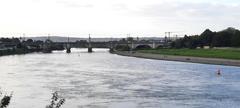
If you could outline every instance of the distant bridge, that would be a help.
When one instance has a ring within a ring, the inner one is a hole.
[[[124,45],[125,46],[126,45],[130,47],[132,49],[147,48],[155,48],[162,47],[167,44],[164,42],[158,42],[152,41],[154,42],[136,42],[122,43],[118,43],[114,44],[114,48],[115,47],[119,45]]]
[[[133,43],[127,42],[129,43],[125,42],[91,42],[92,49],[93,48],[108,48],[115,47],[119,45],[128,45],[130,48],[135,49],[142,47],[155,48],[161,47],[165,45],[165,43],[163,42],[131,42]],[[87,42],[54,42],[54,44],[59,45],[63,45],[65,47],[68,43],[71,47],[72,48],[88,48],[89,43]]]
[[[143,48],[143,47],[148,48],[146,47],[152,48],[156,48],[164,46],[164,43],[159,43],[151,42],[147,42],[143,43],[139,42],[140,43],[131,43],[131,47],[132,49]]]
[[[72,48],[88,48],[89,47],[89,43],[87,42],[54,42],[55,45],[63,45],[65,48],[67,45],[68,43],[71,47]],[[94,48],[109,48],[109,42],[91,42],[91,46]]]
[[[88,48],[89,52],[92,52],[92,48],[109,48],[111,52],[112,49],[114,49],[118,47],[123,47],[123,48],[127,46],[128,48],[133,49],[138,49],[151,48],[155,49],[154,48],[162,47],[167,45],[166,42],[160,41],[156,41],[152,40],[154,41],[131,41],[133,42],[125,41],[117,41],[101,42],[90,42],[90,43],[86,41],[67,42],[53,42],[53,45],[58,46],[62,46],[63,49],[68,49],[70,50],[72,48]]]

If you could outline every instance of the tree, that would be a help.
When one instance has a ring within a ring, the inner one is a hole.
[[[237,30],[231,39],[231,45],[234,47],[240,47],[240,31],[238,30]]]
[[[25,42],[29,43],[33,43],[33,40],[31,39],[29,39]]]
[[[240,31],[234,28],[227,28],[227,29],[217,32],[212,32],[211,30],[207,29],[199,36],[189,36],[185,35],[184,38],[178,39],[170,45],[173,47],[178,48],[195,48],[199,46],[203,48],[203,46],[210,46],[210,48],[214,46],[217,47],[240,47]]]
[[[213,37],[215,34],[215,32],[210,31],[212,30],[206,29],[200,36],[200,43],[198,43],[202,45],[200,46],[211,46],[213,38]]]

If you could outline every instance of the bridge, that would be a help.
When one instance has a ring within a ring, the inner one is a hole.
[[[89,36],[89,41],[83,41],[69,42],[71,41],[65,42],[53,42],[51,47],[62,47],[59,49],[66,49],[67,53],[71,53],[71,48],[88,48],[88,52],[91,52],[89,53],[93,52],[92,48],[110,48],[110,42],[92,42],[90,37]]]
[[[131,49],[135,49],[148,48],[152,48],[152,49],[165,46],[167,45],[167,43],[162,41],[144,41],[146,42],[138,41],[140,42],[134,41],[136,42],[123,42],[119,43],[118,41],[118,43],[114,43],[114,47],[121,46],[127,46],[131,48]]]
[[[88,52],[92,52],[93,51],[92,48],[109,48],[111,50],[119,46],[126,46],[130,48],[130,49],[134,49],[149,48],[156,48],[165,46],[169,43],[167,43],[163,41],[158,40],[146,41],[131,41],[133,42],[125,41],[116,41],[100,42],[92,42],[90,36],[88,41],[86,41],[80,40],[82,41],[70,42],[68,39],[68,42],[53,42],[52,45],[53,46],[62,48],[63,49],[61,50],[66,49],[67,53],[68,53],[72,52],[69,50],[72,48],[88,48]]]
[[[145,48],[153,48],[154,49],[155,48],[162,47],[166,44],[162,43],[150,42],[138,42],[134,43],[131,43],[131,47],[132,49]]]

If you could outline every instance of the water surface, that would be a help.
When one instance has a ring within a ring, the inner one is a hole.
[[[240,68],[238,67],[214,65],[190,63],[144,59],[131,57],[127,57],[111,54],[110,55],[106,49],[94,49],[95,52],[90,54],[86,52],[88,49],[73,49],[72,54],[67,54],[63,51],[58,51],[51,54],[45,54],[37,53],[22,55],[4,56],[0,58],[0,86],[3,92],[6,93],[14,92],[13,98],[9,107],[10,108],[44,108],[50,101],[52,91],[59,91],[62,96],[66,98],[66,102],[63,106],[63,108],[238,108],[240,105]],[[222,72],[222,76],[217,76],[216,72],[219,67]]]

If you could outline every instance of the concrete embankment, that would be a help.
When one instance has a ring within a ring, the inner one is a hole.
[[[221,65],[236,66],[240,66],[240,60],[231,60],[227,59],[211,58],[194,57],[184,56],[180,56],[164,55],[156,54],[144,53],[136,52],[120,51],[116,51],[112,53],[124,56],[127,56],[143,58],[151,59],[162,60],[174,61],[189,62],[195,63],[212,64]]]

